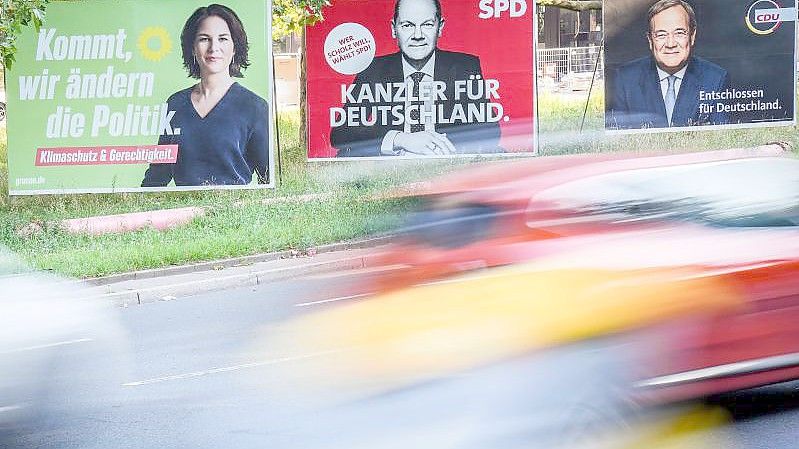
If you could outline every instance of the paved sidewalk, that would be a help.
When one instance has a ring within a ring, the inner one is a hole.
[[[377,245],[386,241],[377,240],[334,245],[330,245],[313,255],[298,255],[287,252],[274,253],[154,270],[149,270],[86,280],[91,295],[102,297],[124,307],[159,301],[167,301],[207,292],[254,285],[302,276],[341,270],[359,269],[369,266],[371,256],[381,248]]]

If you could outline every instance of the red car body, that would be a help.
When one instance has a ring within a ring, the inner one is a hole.
[[[709,218],[723,215],[717,221],[705,222],[704,192],[696,191],[697,202],[688,197],[688,209],[682,206],[683,197],[674,197],[661,204],[656,201],[620,202],[591,209],[570,206],[569,200],[583,196],[601,198],[603,192],[580,192],[579,186],[602,186],[605,178],[611,187],[623,187],[628,176],[635,184],[651,174],[670,176],[685,169],[714,170],[717,166],[743,169],[798,164],[774,148],[748,152],[740,150],[690,154],[630,157],[622,154],[570,156],[511,161],[480,167],[417,186],[412,194],[424,198],[427,209],[400,234],[396,242],[374,258],[381,274],[372,279],[374,290],[385,291],[444,280],[475,270],[531,262],[587,266],[632,269],[658,267],[685,268],[695,275],[717,278],[743,298],[728,307],[697,315],[667,317],[657,323],[645,323],[622,330],[657,344],[640,362],[637,387],[642,399],[674,401],[753,387],[799,378],[799,222],[790,222],[799,216],[799,202],[788,204],[785,213],[766,215],[763,223],[757,204],[769,205],[772,193],[765,188],[751,199],[740,198],[753,212],[727,216],[710,206]],[[751,180],[762,187],[770,174],[762,173]],[[737,205],[733,200],[746,194],[725,198],[734,213]],[[773,202],[785,201],[781,190]],[[653,207],[652,212],[640,213],[641,207]],[[702,177],[693,180],[701,189]],[[631,198],[638,198],[634,188]]]

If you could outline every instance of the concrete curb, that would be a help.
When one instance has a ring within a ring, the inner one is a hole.
[[[187,296],[239,287],[254,286],[261,284],[290,278],[302,275],[307,275],[323,273],[335,270],[358,269],[368,265],[368,256],[355,256],[320,262],[304,264],[290,267],[272,268],[227,276],[196,280],[192,280],[151,287],[138,288],[117,292],[111,292],[97,296],[111,301],[122,307],[164,301],[168,301],[180,296]]]
[[[88,296],[111,302],[122,307],[177,299],[208,292],[245,287],[253,287],[261,284],[298,277],[342,270],[353,270],[369,267],[373,254],[369,249],[389,243],[391,236],[325,245],[301,252],[296,250],[276,252],[186,265],[140,271],[84,280],[80,282],[88,286]]]
[[[273,261],[283,259],[305,259],[312,260],[313,255],[309,252],[320,254],[359,249],[371,248],[389,243],[393,236],[386,236],[369,239],[322,245],[302,251],[290,250],[217,260],[184,265],[144,270],[94,278],[88,278],[83,281],[94,286],[102,286],[126,281],[148,279],[212,270],[252,265],[256,263]],[[313,265],[312,261],[307,265]]]

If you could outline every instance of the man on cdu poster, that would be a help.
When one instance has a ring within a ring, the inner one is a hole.
[[[400,51],[375,58],[366,69],[357,74],[350,91],[355,94],[344,104],[344,111],[359,106],[368,106],[361,115],[362,123],[353,124],[351,119],[331,129],[330,142],[337,150],[337,157],[470,154],[503,152],[499,145],[500,130],[497,122],[501,118],[491,114],[496,111],[490,102],[498,98],[498,84],[483,79],[479,57],[469,54],[438,49],[438,40],[442,35],[446,23],[439,0],[396,0],[390,25],[392,34]],[[470,83],[483,83],[478,99],[469,94]],[[352,101],[356,94],[363,94],[365,88],[367,101]]]
[[[606,4],[604,9],[606,130],[689,130],[791,125],[795,123],[795,41],[796,7],[794,0],[615,0]]]
[[[661,0],[654,3],[648,10],[649,29],[646,36],[651,55],[634,60],[620,67],[615,75],[613,95],[609,99],[607,120],[609,128],[661,128],[679,126],[726,124],[730,118],[722,111],[707,113],[699,108],[699,91],[720,91],[729,88],[729,78],[726,70],[715,64],[692,54],[697,37],[697,20],[692,6],[682,0]]]

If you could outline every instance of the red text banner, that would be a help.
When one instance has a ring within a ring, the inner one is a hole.
[[[177,162],[178,145],[147,145],[143,146],[117,146],[81,147],[37,148],[35,166],[61,166],[94,165],[138,164],[147,163],[173,163]]]

